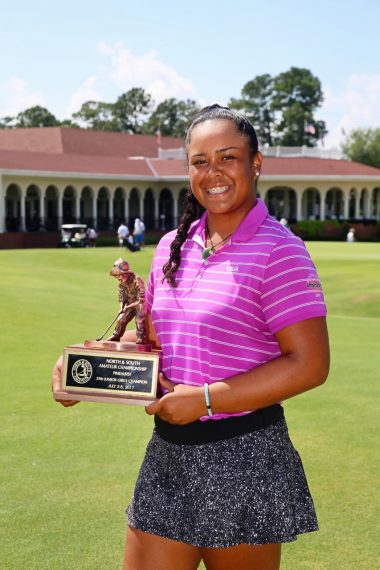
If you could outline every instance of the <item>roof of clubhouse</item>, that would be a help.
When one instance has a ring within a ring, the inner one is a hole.
[[[157,158],[159,154],[158,138],[154,135],[135,135],[131,134],[56,127],[43,128],[5,129],[0,131],[0,173],[37,173],[41,175],[85,175],[100,177],[139,179],[159,179],[183,180],[187,178],[186,168],[183,160]],[[304,157],[264,157],[262,172],[263,176],[269,178],[343,178],[347,177],[364,179],[380,177],[380,170],[360,163],[344,160]],[[160,149],[180,149],[183,145],[183,140],[173,137],[161,137]]]

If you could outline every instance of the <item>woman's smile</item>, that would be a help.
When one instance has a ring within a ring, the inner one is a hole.
[[[211,195],[218,195],[226,193],[230,188],[230,187],[226,185],[224,186],[217,186],[210,188],[206,188],[206,192]]]

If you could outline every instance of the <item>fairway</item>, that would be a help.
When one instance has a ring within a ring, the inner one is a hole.
[[[0,568],[16,570],[117,570],[121,568],[126,524],[124,513],[152,427],[152,420],[141,407],[86,403],[67,410],[53,401],[50,386],[51,368],[64,346],[99,336],[118,312],[117,281],[108,274],[120,250],[115,248],[60,250],[0,250],[0,301],[1,329],[0,390],[2,414],[1,463],[1,521]],[[286,402],[285,407],[291,436],[303,459],[319,517],[320,532],[300,537],[297,542],[284,546],[281,570],[375,570],[378,566],[377,544],[379,465],[376,459],[376,437],[380,424],[378,411],[380,356],[380,244],[309,242],[307,246],[317,266],[326,296],[332,355],[330,378],[323,387]],[[146,280],[154,250],[148,247],[141,253],[122,252],[134,270]]]

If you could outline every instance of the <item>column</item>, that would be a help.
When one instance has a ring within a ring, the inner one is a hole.
[[[124,221],[127,226],[129,222],[129,197],[128,195],[124,197]]]
[[[58,193],[58,228],[59,230],[63,222],[63,194],[62,196],[60,190]]]
[[[173,198],[173,220],[174,228],[177,228],[178,224],[178,195],[175,195]]]
[[[326,192],[322,192],[321,190],[320,195],[320,219],[321,221],[325,221],[325,204]]]
[[[112,204],[113,206],[113,200],[111,194],[108,196],[107,205],[107,214],[108,222],[107,220],[108,226],[108,227],[111,231],[113,228],[113,209]]]
[[[139,216],[140,220],[143,220],[144,214],[144,197],[141,191],[139,199]]]
[[[39,202],[39,216],[41,227],[42,228],[46,227],[45,226],[45,196],[44,194],[43,196],[41,191],[41,196]]]
[[[358,190],[355,194],[355,219],[359,219],[360,217],[360,203],[361,191]]]
[[[344,220],[348,220],[349,218],[349,208],[350,194],[350,190],[345,190],[347,191],[343,191],[343,218]]]
[[[0,176],[0,233],[6,232],[5,231],[5,187],[3,181],[2,176]]]
[[[370,196],[370,192],[368,189],[365,192],[364,197],[363,212],[365,220],[370,218],[370,202],[371,204]]]
[[[97,202],[97,193],[94,191],[92,198],[92,202],[93,220],[93,224],[95,228],[96,230],[97,228],[98,221]]]
[[[80,221],[80,194],[76,189],[75,198],[75,210],[74,215],[76,223],[79,223]]]
[[[155,194],[154,195],[154,219],[155,229],[159,229],[160,225],[159,224],[159,196]]]
[[[302,191],[296,190],[296,219],[297,221],[301,221],[303,219],[302,212]]]
[[[25,195],[23,191],[21,189],[20,208],[20,231],[25,231]]]

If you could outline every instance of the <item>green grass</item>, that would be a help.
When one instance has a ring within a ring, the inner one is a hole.
[[[2,436],[0,442],[1,525],[0,566],[5,569],[52,570],[77,569],[112,570],[121,568],[126,523],[123,510],[130,498],[145,446],[151,431],[152,421],[140,407],[84,403],[67,410],[51,400],[50,371],[63,346],[100,335],[117,312],[117,282],[107,274],[119,253],[117,247],[82,250],[25,250],[0,252],[0,306],[1,322],[0,397],[2,413]],[[378,402],[380,359],[379,343],[380,333],[380,244],[308,243],[323,283],[328,304],[332,357],[330,378],[322,388],[300,396],[286,403],[288,423],[293,440],[302,456],[316,504],[321,530],[283,547],[283,570],[373,570],[378,567],[376,524],[378,473],[375,439],[379,426]],[[127,255],[134,270],[146,279],[154,249],[148,248],[141,252]]]

